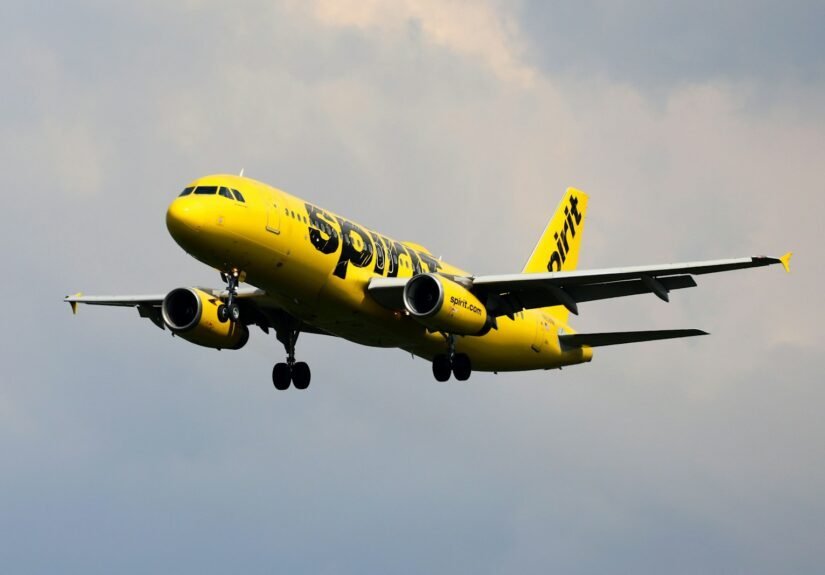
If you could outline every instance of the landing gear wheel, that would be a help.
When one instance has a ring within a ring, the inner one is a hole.
[[[240,318],[240,308],[237,303],[232,303],[224,307],[227,311],[225,312],[230,320],[235,323],[239,322]]]
[[[228,307],[223,304],[219,304],[217,311],[217,315],[219,322],[224,323],[228,320],[230,316]]]
[[[291,376],[289,365],[285,363],[278,363],[273,367],[272,378],[274,386],[277,390],[283,391],[289,388]]]
[[[445,382],[449,380],[451,373],[451,368],[449,356],[442,354],[434,356],[432,366],[433,375],[438,382]]]
[[[300,332],[289,325],[285,325],[275,330],[277,338],[283,344],[287,353],[286,363],[278,363],[273,370],[273,382],[276,388],[280,390],[287,389],[291,382],[296,389],[303,390],[308,388],[311,378],[310,367],[304,362],[296,362],[295,357],[295,345]]]
[[[472,370],[470,358],[466,354],[460,353],[453,356],[452,369],[454,375],[457,380],[462,381],[468,380],[471,374]]]
[[[295,388],[299,390],[304,390],[310,385],[311,374],[309,366],[304,362],[297,362],[292,367],[292,381]]]

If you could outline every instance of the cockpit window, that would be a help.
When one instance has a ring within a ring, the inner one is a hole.
[[[231,200],[233,200],[234,199],[228,188],[224,187],[220,187],[219,190],[219,195]]]
[[[193,193],[196,195],[212,195],[216,194],[218,190],[216,186],[198,186]]]
[[[179,195],[179,197],[187,196],[188,195],[192,193],[194,189],[194,187],[186,187]]]
[[[244,197],[242,195],[238,190],[232,189],[231,190],[232,194],[234,194],[236,200],[240,202],[245,203]]]

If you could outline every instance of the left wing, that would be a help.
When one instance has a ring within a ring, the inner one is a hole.
[[[563,305],[574,314],[578,314],[578,303],[646,293],[652,293],[664,301],[669,301],[670,290],[693,287],[697,285],[692,276],[780,264],[789,272],[789,261],[792,254],[788,253],[780,258],[761,256],[743,258],[660,265],[590,270],[485,276],[454,279],[469,289],[485,303],[491,316],[512,316],[521,310]],[[373,278],[368,285],[368,293],[382,305],[395,309],[403,308],[403,290],[407,279],[393,278]]]
[[[78,304],[96,305],[122,307],[160,307],[166,295],[167,294],[135,295],[93,296],[88,296],[78,292],[77,294],[65,297],[64,301],[70,304],[73,312],[76,313]],[[239,288],[237,291],[237,298],[247,298],[264,296],[265,292],[256,288]],[[228,294],[225,289],[199,288],[203,291],[211,294],[216,297],[222,297]]]
[[[166,294],[136,295],[89,296],[79,293],[73,295],[64,297],[64,301],[70,304],[73,314],[77,313],[77,304],[120,307],[136,307],[140,316],[149,319],[161,329],[166,329],[162,318],[161,307]],[[236,296],[240,299],[259,297],[266,295],[264,291],[254,288],[239,288]],[[197,288],[216,297],[222,297],[227,295],[226,289]]]
[[[237,289],[236,297],[241,308],[245,310],[243,317],[249,318],[243,323],[253,323],[260,326],[267,333],[270,326],[277,329],[279,325],[285,322],[293,324],[297,321],[301,332],[323,335],[330,335],[328,332],[297,320],[276,305],[271,299],[266,297],[266,291],[251,287]],[[161,307],[167,294],[137,295],[89,296],[79,293],[74,295],[65,297],[64,301],[70,304],[72,311],[76,314],[78,304],[121,307],[136,307],[140,317],[149,319],[157,326],[162,329],[166,329],[162,316]],[[224,287],[218,289],[199,287],[197,288],[217,298],[227,297],[228,293]]]

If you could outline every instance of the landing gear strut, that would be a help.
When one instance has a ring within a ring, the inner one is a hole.
[[[222,273],[221,276],[227,284],[227,290],[228,294],[226,303],[219,305],[217,311],[218,320],[222,323],[231,320],[234,324],[240,320],[240,308],[234,300],[237,296],[237,289],[240,273],[237,269],[233,269],[229,274]]]
[[[288,389],[291,381],[296,389],[303,390],[309,386],[311,378],[311,374],[309,366],[304,362],[295,362],[295,345],[300,332],[293,329],[280,330],[277,334],[278,340],[284,344],[287,354],[287,363],[277,363],[273,369],[272,376],[274,387],[279,390],[284,390]]]
[[[448,347],[448,354],[437,354],[433,359],[432,368],[435,379],[440,382],[447,382],[450,378],[452,373],[458,381],[466,381],[470,377],[472,370],[472,366],[469,356],[463,353],[455,353],[455,337],[452,335],[446,335]]]

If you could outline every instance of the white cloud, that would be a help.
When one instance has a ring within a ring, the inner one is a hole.
[[[518,26],[511,15],[488,2],[461,0],[315,0],[314,5],[314,15],[325,25],[339,27],[353,27],[368,31],[376,31],[380,33],[405,34],[411,25],[418,26],[422,34],[427,41],[461,55],[474,58],[486,66],[502,79],[528,85],[535,75],[534,70],[523,62],[521,56],[523,49],[519,40]]]

